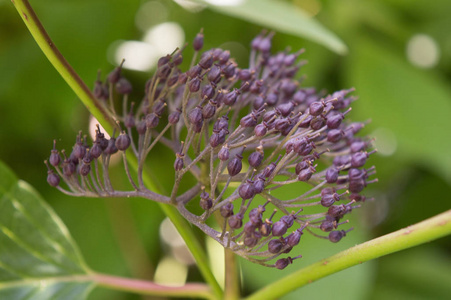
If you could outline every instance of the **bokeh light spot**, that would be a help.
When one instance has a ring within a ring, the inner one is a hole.
[[[440,53],[439,48],[437,43],[431,36],[423,34],[416,34],[408,40],[406,52],[409,62],[418,67],[425,68],[431,68],[435,66],[438,62],[440,57]]]
[[[377,149],[379,154],[386,156],[390,156],[390,155],[394,154],[397,148],[397,140],[395,135],[390,129],[384,128],[379,128],[369,135],[375,137],[375,145]]]
[[[184,43],[185,37],[183,29],[179,24],[172,22],[165,22],[149,29],[144,36],[143,41],[157,48],[159,53],[162,55],[171,54],[177,47],[181,47]]]

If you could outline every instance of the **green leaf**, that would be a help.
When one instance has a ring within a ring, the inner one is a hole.
[[[17,179],[14,174],[0,161],[0,299],[84,299],[93,286],[86,275],[90,273],[70,236],[67,229],[53,211],[41,198],[33,188],[26,183]]]
[[[339,54],[346,54],[348,50],[347,47],[342,40],[316,20],[309,16],[300,8],[289,3],[281,1],[265,0],[246,0],[236,5],[217,5],[213,4],[209,1],[201,0],[195,0],[195,2],[201,3],[206,5],[213,10],[234,17],[238,18],[269,28],[277,30],[281,32],[301,37],[318,43]]]

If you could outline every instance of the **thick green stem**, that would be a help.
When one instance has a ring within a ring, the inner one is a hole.
[[[11,0],[35,40],[47,58],[80,99],[90,112],[100,123],[106,130],[111,132],[115,125],[114,121],[95,97],[87,86],[65,59],[52,41],[27,0]],[[159,204],[163,211],[171,220],[185,241],[188,247],[192,253],[203,276],[219,299],[222,295],[222,290],[213,275],[208,265],[208,261],[205,253],[192,231],[190,226],[178,212],[176,208],[169,205]],[[157,192],[159,191],[158,187],[150,178],[149,174],[144,174],[144,181],[148,188]],[[127,159],[130,165],[136,170],[138,165],[136,158],[128,152]]]
[[[224,249],[225,253],[225,285],[224,300],[238,300],[240,297],[240,276],[236,259],[234,252],[229,249]]]
[[[126,291],[134,293],[156,296],[178,297],[187,298],[194,298],[215,299],[213,294],[207,285],[193,283],[178,287],[166,286],[161,285],[148,281],[138,280],[95,273],[96,274],[89,275],[89,279],[93,280],[98,286],[110,288],[116,290]]]
[[[443,213],[416,224],[356,246],[297,271],[265,287],[246,298],[247,300],[270,299],[275,299],[280,297],[303,286],[322,278],[348,268],[379,257],[422,244],[451,234],[451,210]]]

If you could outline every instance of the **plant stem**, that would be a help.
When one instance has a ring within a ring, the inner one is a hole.
[[[27,0],[12,0],[19,14],[38,45],[54,67],[80,99],[90,112],[106,130],[111,132],[115,125],[114,121],[94,96],[91,91],[66,60],[52,41]],[[175,207],[163,204],[159,204],[164,213],[169,217],[181,235],[196,260],[198,266],[207,283],[210,285],[215,294],[219,299],[222,295],[222,290],[213,275],[208,265],[208,261],[205,253],[185,219],[180,215]],[[144,174],[144,181],[148,188],[158,192],[158,186],[151,180],[149,174]],[[129,153],[127,159],[131,167],[137,170],[138,163],[135,157]]]
[[[119,290],[148,295],[157,296],[164,296],[173,297],[214,299],[214,296],[208,286],[204,284],[191,283],[180,287],[166,286],[161,285],[148,281],[139,280],[94,273],[88,277],[95,282],[97,286],[110,288],[115,290]]]
[[[225,285],[224,300],[238,300],[240,297],[240,277],[236,259],[236,255],[230,249],[224,248],[225,260]]]
[[[450,210],[416,224],[356,246],[313,264],[295,272],[263,288],[246,298],[246,300],[269,299],[276,299],[296,289],[322,278],[348,268],[379,257],[422,244],[451,234],[451,210]]]

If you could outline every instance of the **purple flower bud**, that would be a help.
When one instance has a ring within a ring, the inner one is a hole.
[[[240,213],[238,213],[229,217],[228,221],[230,228],[234,229],[238,229],[242,227],[242,223],[243,215],[240,211]]]
[[[189,77],[190,78],[194,78],[200,75],[202,71],[202,69],[199,65],[195,65],[189,69],[186,73]]]
[[[290,264],[292,263],[292,259],[289,257],[287,258],[283,258],[276,261],[275,266],[276,268],[281,270],[285,268]]]
[[[176,66],[180,65],[183,61],[183,56],[181,52],[182,51],[178,51],[173,57],[173,62]]]
[[[201,122],[202,122],[203,118],[202,113],[202,109],[200,106],[197,106],[188,114],[188,118],[191,124],[195,124]]]
[[[325,207],[329,207],[333,205],[335,202],[336,201],[340,200],[340,198],[338,194],[336,193],[332,194],[327,194],[321,197],[321,205]]]
[[[271,253],[275,254],[279,253],[282,249],[284,245],[282,241],[279,239],[272,239],[268,244],[268,251]]]
[[[296,82],[293,81],[289,79],[286,79],[282,80],[280,88],[286,96],[290,97],[295,93],[297,86]]]
[[[296,230],[287,237],[287,244],[291,247],[293,247],[299,244],[302,233]]]
[[[221,65],[223,65],[227,63],[229,61],[230,57],[230,51],[226,50],[221,53],[221,54],[218,58],[219,61]]]
[[[212,100],[211,100],[204,106],[202,110],[202,114],[204,119],[209,119],[213,117],[215,115],[216,111],[216,102]]]
[[[235,75],[236,71],[236,68],[234,64],[230,64],[228,65],[224,65],[221,71],[225,78],[227,79],[231,78]]]
[[[263,154],[261,153],[261,149],[259,152],[258,150],[250,154],[248,159],[249,165],[253,167],[253,168],[257,168],[261,163],[263,159]]]
[[[156,74],[160,79],[167,79],[170,74],[172,70],[171,66],[169,64],[165,64],[158,68]]]
[[[261,137],[265,135],[266,135],[267,132],[267,128],[265,124],[263,123],[264,124],[259,124],[255,126],[254,132],[256,136]]]
[[[302,120],[299,126],[299,127],[304,128],[308,128],[310,126],[311,122],[313,119],[314,118],[310,115],[305,115],[307,116],[302,117],[301,116]]]
[[[261,40],[258,46],[258,50],[262,52],[269,52],[271,48],[271,37],[266,37],[262,39]]]
[[[211,54],[207,53],[206,54],[202,56],[198,64],[202,69],[206,69],[210,68],[213,64],[213,58]]]
[[[294,106],[292,102],[288,102],[288,103],[281,104],[277,106],[276,110],[284,117],[287,117],[293,110]]]
[[[344,115],[340,113],[335,115],[329,116],[327,118],[326,125],[327,125],[329,129],[336,129],[340,126],[342,121],[344,117]]]
[[[193,41],[193,47],[195,51],[198,51],[202,49],[204,42],[204,36],[202,32],[201,32],[197,34]]]
[[[248,181],[240,186],[238,190],[240,196],[243,200],[247,200],[253,198],[255,194],[255,189],[253,183],[253,181],[249,180]],[[231,176],[233,176],[232,174]]]
[[[114,154],[118,152],[118,149],[115,144],[116,143],[116,139],[113,137],[108,141],[108,144],[105,150],[104,151],[105,154],[110,155]]]
[[[216,84],[217,83],[221,80],[221,70],[218,65],[213,65],[211,69],[210,70],[207,75],[207,79],[211,82]]]
[[[146,121],[144,120],[142,120],[137,124],[136,129],[139,135],[144,135],[147,129],[146,125]]]
[[[123,132],[117,137],[115,144],[118,150],[124,151],[130,146],[131,142],[131,140],[129,136]]]
[[[54,145],[52,151],[51,149],[51,154],[49,158],[49,163],[53,166],[57,166],[59,165],[61,161],[61,157],[56,149],[56,140],[54,140]]]
[[[81,132],[80,132],[77,138],[77,140],[72,152],[72,155],[77,159],[81,159],[85,156],[86,152],[86,148],[83,144],[81,140]]]
[[[85,163],[83,160],[79,167],[78,171],[81,176],[87,176],[91,170],[91,167],[89,163]]]
[[[160,101],[155,102],[155,103],[152,108],[153,112],[158,116],[160,117],[163,113],[166,106],[166,104],[163,99],[158,100]]]
[[[265,101],[266,99],[266,104],[269,106],[273,106],[277,104],[278,100],[278,95],[274,93],[269,93],[269,95],[268,93],[266,97]]]
[[[258,81],[254,81],[250,86],[246,85],[246,83],[243,83],[242,87],[245,89],[242,91],[246,91],[247,88],[249,88],[250,92],[254,94],[258,94],[260,93],[262,88],[263,82],[262,80],[256,80]]]
[[[253,106],[254,110],[258,110],[258,109],[262,108],[265,102],[264,98],[261,96],[256,96],[253,102]]]
[[[240,120],[240,124],[241,126],[246,128],[249,127],[253,127],[257,125],[257,119],[254,113],[251,113],[245,116]]]
[[[346,237],[346,232],[343,230],[339,231],[331,231],[329,234],[329,240],[334,243],[336,243],[340,241],[345,235]]]
[[[135,125],[135,119],[133,114],[130,110],[130,113],[126,115],[124,122],[125,127],[130,128],[134,127]]]
[[[278,221],[273,224],[272,231],[273,236],[280,236],[284,235],[287,231],[288,227],[286,223],[282,221]]]
[[[161,57],[158,59],[157,66],[160,67],[170,62],[171,58],[170,54],[165,56]]]
[[[209,210],[212,206],[212,199],[210,198],[205,199],[201,198],[199,203],[201,208],[205,210]]]
[[[354,153],[359,152],[364,150],[368,147],[368,143],[361,141],[356,141],[352,143],[350,147],[351,152]]]
[[[190,80],[188,84],[189,90],[191,93],[195,93],[195,92],[199,91],[201,83],[201,79],[198,77],[194,77],[194,78]]]
[[[226,105],[232,106],[236,102],[238,95],[238,93],[236,89],[226,94],[225,95],[223,101]]]
[[[251,222],[247,222],[244,226],[243,230],[247,233],[251,234],[255,232],[256,228],[255,224]]]
[[[351,159],[351,156],[349,155],[344,155],[340,156],[336,156],[333,161],[333,164],[338,167],[345,165],[349,163]]]
[[[168,122],[171,124],[175,124],[179,122],[181,113],[181,109],[179,108],[176,109],[176,110],[171,113],[168,117]]]
[[[201,94],[201,98],[204,99],[212,99],[215,94],[215,90],[212,85],[205,85],[202,89]]]
[[[354,153],[351,157],[351,166],[354,168],[358,168],[364,166],[368,157],[368,153],[364,152],[356,152],[358,153]]]
[[[224,205],[220,208],[220,212],[222,217],[227,218],[233,215],[233,209],[234,207],[232,203],[228,202],[228,203]]]
[[[349,185],[349,191],[353,193],[358,193],[362,191],[366,186],[366,183],[364,179],[358,179],[354,180],[350,180]]]
[[[108,74],[107,78],[108,82],[112,83],[113,84],[117,83],[121,77],[121,74],[122,66],[124,62],[124,59],[121,63],[121,64]]]
[[[227,166],[228,172],[230,176],[234,176],[240,173],[242,168],[242,156],[238,154],[237,153],[236,157],[229,161],[229,162]]]
[[[309,111],[310,115],[315,116],[320,116],[324,109],[324,103],[320,102],[312,102],[309,107]]]
[[[226,146],[222,147],[220,151],[218,153],[218,158],[222,161],[227,161],[229,159],[229,155],[230,155],[229,149],[226,144]]]
[[[127,78],[121,77],[117,83],[115,85],[116,91],[120,94],[129,94],[133,91],[131,83],[126,79]]]
[[[179,155],[178,154],[174,163],[174,167],[175,171],[179,171],[183,169],[184,165],[183,156]]]
[[[310,165],[308,162],[303,160],[304,161],[302,161],[297,164],[296,164],[295,168],[295,172],[298,176],[299,174],[302,170],[306,169],[311,166]]]
[[[310,123],[310,127],[314,130],[318,130],[322,128],[325,124],[325,119],[321,116],[320,116],[312,119]]]
[[[47,179],[47,183],[48,181],[49,185],[55,187],[59,185],[60,181],[60,177],[52,171],[49,171],[48,174]]]
[[[91,149],[89,150],[91,151],[89,151],[93,158],[99,158],[102,153],[103,152],[101,148],[99,143],[97,142],[95,142]]]
[[[339,172],[336,168],[332,167],[331,167],[327,169],[325,178],[326,178],[327,183],[334,183],[336,182],[338,178]]]
[[[337,228],[337,223],[336,221],[332,221],[326,220],[322,222],[320,226],[320,229],[325,232],[329,232]]]
[[[265,181],[264,177],[260,176],[255,180],[254,185],[255,193],[258,194],[262,192],[264,190],[265,186]]]
[[[74,163],[70,161],[65,161],[65,163],[63,165],[63,174],[67,176],[70,176],[75,173],[76,169],[76,167]]]
[[[237,74],[238,78],[243,81],[249,81],[252,77],[252,72],[248,69],[242,69],[237,72]]]
[[[155,113],[151,113],[145,116],[147,117],[145,119],[146,127],[152,129],[157,127],[159,123],[159,118]]]
[[[343,131],[338,129],[333,129],[329,131],[327,135],[327,140],[332,143],[337,143],[343,136]]]
[[[298,179],[300,181],[308,181],[312,176],[315,171],[316,171],[314,167],[310,166],[309,168],[304,169],[299,172]]]
[[[246,235],[243,242],[247,247],[252,247],[256,246],[258,242],[258,238],[253,235]]]

